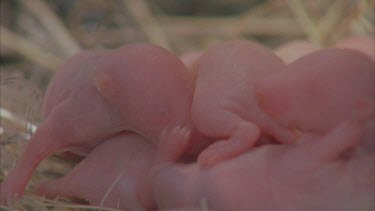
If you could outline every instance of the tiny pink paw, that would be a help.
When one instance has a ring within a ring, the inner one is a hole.
[[[226,140],[221,140],[223,141],[218,141],[212,144],[205,149],[198,157],[198,163],[203,166],[211,166],[216,164],[230,157],[228,153],[230,153],[229,150],[228,145],[232,144],[230,143]]]
[[[166,128],[162,131],[160,135],[159,142],[158,156],[159,158],[163,158],[167,160],[174,161],[178,160],[183,154],[185,151],[189,143],[191,131],[189,128],[178,126],[175,127],[171,129]]]

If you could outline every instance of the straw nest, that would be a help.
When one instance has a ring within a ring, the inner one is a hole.
[[[153,1],[139,0],[22,0],[5,0],[0,2],[1,8],[0,57],[1,77],[1,111],[0,139],[1,157],[0,182],[4,179],[18,157],[25,147],[30,136],[41,121],[40,108],[43,94],[49,81],[58,67],[64,59],[83,49],[114,48],[129,42],[146,41],[165,47],[180,55],[185,52],[196,51],[225,40],[238,38],[255,40],[271,47],[297,39],[305,39],[319,45],[326,46],[349,35],[374,35],[374,14],[375,0],[238,0],[229,1],[221,0],[196,0],[184,1],[162,0]],[[31,194],[33,184],[38,181],[60,177],[70,170],[75,163],[55,155],[44,161],[35,172],[24,197],[15,206],[15,210],[114,210],[80,205],[75,204],[65,199],[48,200]],[[0,209],[13,210],[2,206]]]

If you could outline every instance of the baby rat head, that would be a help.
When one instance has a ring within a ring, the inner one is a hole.
[[[344,119],[363,119],[370,118],[374,111],[374,89],[375,81],[374,62],[361,53],[356,51],[343,49],[328,49],[315,52],[304,57],[288,65],[284,70],[274,74],[261,81],[257,84],[257,96],[260,107],[278,121],[289,127],[303,130],[320,132],[327,131]]]

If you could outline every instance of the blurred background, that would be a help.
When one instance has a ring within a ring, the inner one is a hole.
[[[29,137],[40,121],[40,107],[43,95],[50,79],[64,59],[84,49],[115,48],[130,42],[147,41],[164,47],[179,55],[205,49],[209,46],[229,39],[246,39],[259,42],[271,48],[296,40],[306,40],[323,47],[328,46],[346,37],[355,35],[366,36],[374,36],[374,18],[375,0],[216,0],[42,0],[0,0],[0,70],[0,98],[0,134],[1,162],[0,181],[4,178],[25,145]],[[78,208],[65,200],[49,201],[28,193],[17,206],[21,210],[41,210],[47,208],[54,210],[72,210]],[[33,180],[60,177],[75,164],[62,159],[57,156],[53,156],[42,164],[34,175]]]

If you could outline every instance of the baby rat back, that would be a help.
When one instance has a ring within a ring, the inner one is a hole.
[[[157,141],[162,128],[176,126],[176,124],[188,124],[192,94],[186,69],[182,62],[170,52],[156,46],[145,44],[130,44],[116,50],[90,54],[81,54],[70,59],[61,68],[53,81],[47,93],[43,110],[46,118],[32,137],[25,151],[1,186],[1,203],[11,203],[16,195],[21,196],[32,173],[39,163],[49,155],[57,151],[66,150],[74,148],[89,149],[109,138],[123,131],[129,131],[138,133],[154,143]]]

